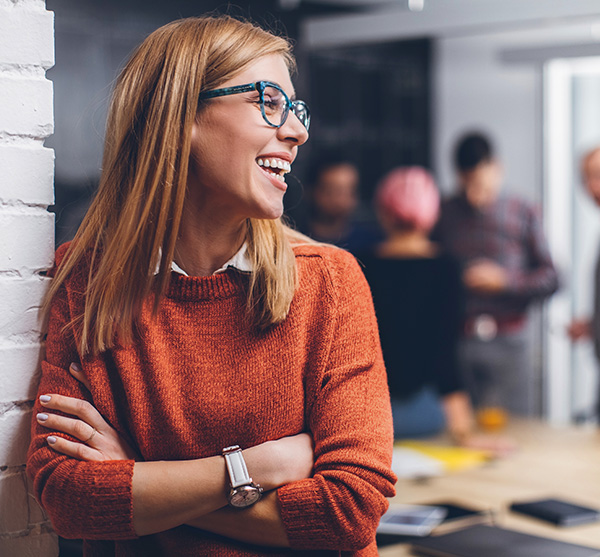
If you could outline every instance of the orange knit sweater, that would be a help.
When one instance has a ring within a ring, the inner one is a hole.
[[[187,277],[174,273],[157,317],[144,309],[137,325],[135,343],[91,357],[79,357],[73,333],[62,328],[81,307],[87,269],[77,268],[53,302],[39,393],[57,393],[83,398],[88,394],[68,372],[70,362],[79,360],[91,384],[92,403],[146,461],[191,459],[217,455],[226,445],[239,444],[243,448],[305,431],[311,432],[315,445],[314,477],[280,487],[277,492],[284,525],[294,550],[323,550],[316,554],[377,555],[374,539],[378,519],[388,506],[385,497],[393,496],[395,477],[391,471],[392,425],[386,378],[370,291],[355,259],[347,253],[334,247],[308,245],[295,248],[299,285],[286,321],[259,335],[244,324],[246,275],[232,270],[208,277]],[[289,555],[292,551],[251,546],[186,526],[137,538],[132,525],[132,488],[133,461],[84,462],[56,453],[44,441],[50,432],[33,420],[28,466],[37,497],[50,516],[56,531],[65,537],[86,538],[86,555],[172,556],[228,555]],[[65,253],[65,245],[57,251],[57,265]],[[34,414],[42,409],[37,402]]]

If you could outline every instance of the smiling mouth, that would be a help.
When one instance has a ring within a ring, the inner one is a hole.
[[[269,173],[276,177],[282,182],[286,181],[285,180],[284,176],[291,171],[291,166],[289,162],[274,158],[258,158],[256,162],[264,171]]]

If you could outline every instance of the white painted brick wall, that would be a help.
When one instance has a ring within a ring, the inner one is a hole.
[[[0,131],[0,386],[0,532],[0,555],[24,557],[55,557],[58,553],[58,543],[47,517],[31,494],[31,483],[26,476],[25,469],[33,400],[39,375],[41,328],[37,313],[48,281],[43,275],[53,262],[54,230],[53,216],[47,212],[47,206],[53,203],[54,152],[43,146],[43,141],[53,132],[53,99],[52,84],[45,76],[45,71],[54,64],[54,44],[53,13],[46,10],[45,0],[0,0]]]
[[[24,203],[30,205],[39,205],[46,206],[54,203],[53,186],[54,174],[53,170],[54,158],[54,151],[35,144],[29,145],[0,145],[0,203],[6,205]]]
[[[5,343],[0,346],[0,360],[2,364],[0,368],[0,407],[18,401],[32,400],[36,395],[39,373],[32,374],[30,370],[39,370],[40,354],[39,346],[32,343],[15,344]]]
[[[53,235],[54,227],[54,215],[41,208],[23,210],[19,207],[11,208],[6,204],[0,222],[0,238],[3,238],[2,247],[0,254],[0,270],[18,272],[22,277],[28,275],[32,271],[47,269],[52,265],[54,241]],[[15,231],[20,231],[16,235]]]
[[[25,9],[25,2],[11,2],[4,7],[0,3],[0,49],[3,64],[50,67],[54,64],[54,41],[53,14],[45,9],[41,2],[36,6],[32,4]]]

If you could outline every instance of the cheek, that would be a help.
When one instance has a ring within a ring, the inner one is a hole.
[[[596,179],[594,178],[589,181],[588,185],[588,189],[593,196],[596,197],[600,195],[600,179]]]

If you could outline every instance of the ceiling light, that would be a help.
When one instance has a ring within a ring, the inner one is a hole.
[[[411,11],[421,11],[425,8],[424,7],[425,0],[408,0],[408,9]]]

